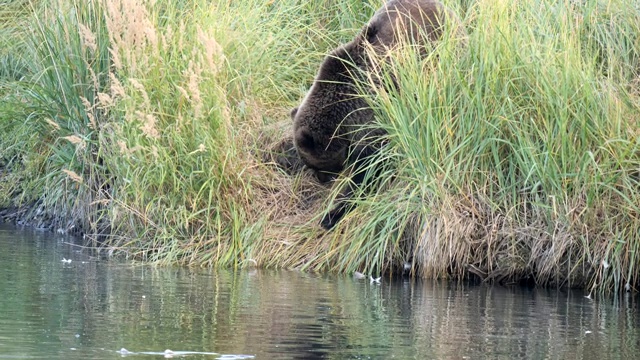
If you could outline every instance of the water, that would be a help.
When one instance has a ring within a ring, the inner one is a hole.
[[[631,359],[640,357],[640,319],[637,302],[630,296],[614,299],[588,299],[583,293],[424,282],[382,279],[381,285],[366,280],[282,271],[214,271],[202,269],[159,268],[98,260],[70,243],[71,239],[50,234],[0,227],[0,359],[146,359],[170,357],[192,359],[307,359],[320,358],[343,359]]]

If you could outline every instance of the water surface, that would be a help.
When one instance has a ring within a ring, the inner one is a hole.
[[[497,287],[382,279],[380,284],[348,277],[327,276],[286,271],[216,271],[205,269],[160,268],[100,260],[73,244],[73,239],[51,234],[5,227],[0,227],[0,359],[128,359],[169,357],[191,359],[311,359],[316,358],[349,359],[634,359],[640,356],[640,319],[637,301],[629,295],[618,298],[587,298],[583,292]]]

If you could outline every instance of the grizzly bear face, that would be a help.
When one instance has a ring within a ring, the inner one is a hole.
[[[318,180],[322,183],[330,181],[337,173],[341,172],[347,159],[348,143],[331,134],[324,136],[318,136],[319,133],[312,131],[313,127],[303,126],[298,126],[294,131],[294,144],[301,159],[306,166],[314,171]],[[299,111],[299,107],[292,110],[291,116],[295,123],[296,116]],[[330,118],[333,114],[324,114]]]
[[[315,171],[319,181],[324,182],[331,180],[333,176],[343,170],[347,160],[351,138],[350,132],[354,125],[368,122],[372,117],[371,110],[367,108],[366,101],[358,94],[355,84],[363,57],[360,50],[356,49],[357,45],[353,42],[335,50],[325,58],[311,88],[299,106],[291,111],[291,117],[293,121],[293,141],[300,157],[307,166]]]

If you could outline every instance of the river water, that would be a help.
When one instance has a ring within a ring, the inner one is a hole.
[[[620,298],[589,298],[582,292],[468,285],[383,279],[378,284],[369,280],[284,271],[227,271],[202,269],[162,268],[98,259],[76,245],[70,237],[0,226],[0,359],[143,359],[159,358],[212,359],[589,359],[640,359],[640,318],[637,300],[629,294]]]

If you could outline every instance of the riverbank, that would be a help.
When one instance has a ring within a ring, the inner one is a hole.
[[[447,3],[461,17],[469,33],[468,48],[462,55],[444,43],[430,60],[418,63],[410,50],[393,54],[396,65],[384,70],[400,83],[401,93],[380,92],[370,99],[380,123],[389,133],[389,146],[384,149],[386,182],[377,194],[357,200],[357,208],[329,233],[317,225],[336,193],[316,183],[306,171],[283,172],[270,152],[290,134],[289,110],[304,96],[325,53],[353,36],[381,3],[377,2],[281,1],[195,1],[183,6],[169,1],[133,1],[85,2],[65,0],[40,3],[12,2],[0,14],[0,167],[4,171],[0,189],[0,208],[20,208],[34,204],[58,232],[76,231],[117,253],[159,263],[202,266],[294,268],[306,271],[359,272],[370,274],[406,272],[424,278],[474,278],[505,283],[525,281],[600,291],[638,290],[640,283],[640,182],[640,131],[640,15],[632,3],[587,1],[583,6],[548,1]]]

